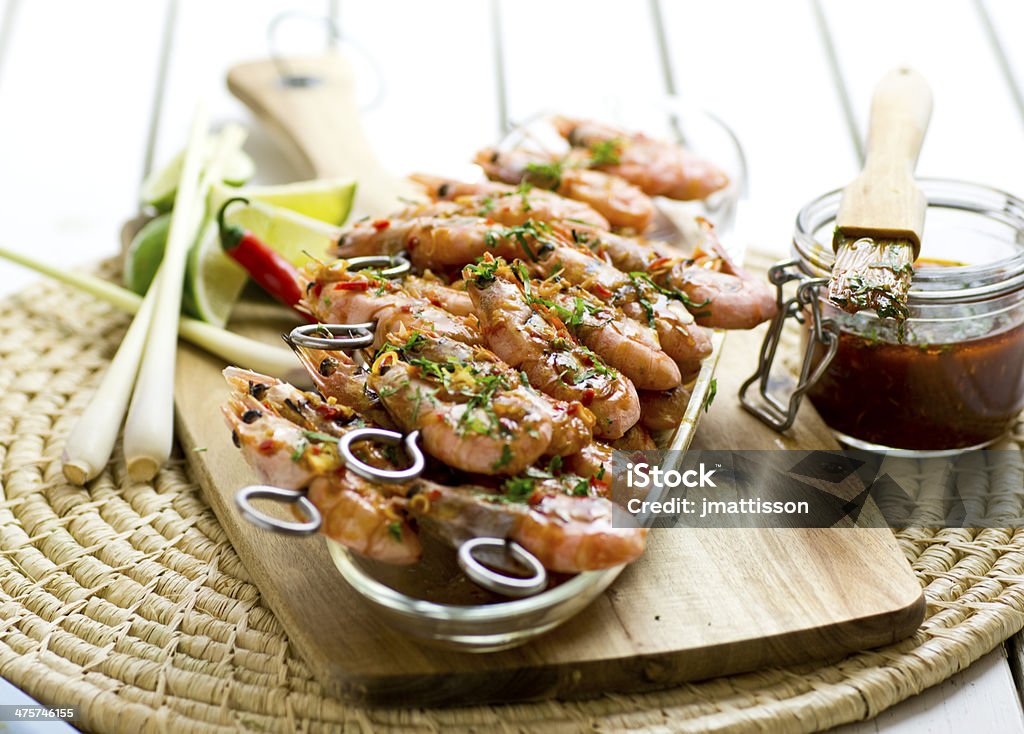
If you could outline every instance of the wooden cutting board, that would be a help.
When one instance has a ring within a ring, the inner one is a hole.
[[[891,643],[912,633],[924,617],[923,591],[887,529],[859,528],[807,530],[757,529],[653,530],[646,554],[623,573],[613,586],[586,611],[545,636],[519,649],[487,654],[454,653],[428,648],[391,630],[376,617],[336,571],[321,537],[297,539],[261,531],[242,519],[232,503],[235,490],[256,480],[232,442],[218,409],[228,390],[220,375],[222,363],[184,344],[179,351],[176,393],[178,432],[183,451],[243,564],[314,674],[332,693],[357,700],[388,705],[463,704],[548,697],[575,697],[662,687],[686,681],[812,659],[836,659],[849,652]],[[790,435],[778,436],[741,410],[734,395],[755,362],[762,331],[729,334],[718,371],[718,398],[696,432],[695,448],[836,448],[823,424],[808,404]]]
[[[387,628],[345,583],[330,560],[323,538],[296,539],[264,532],[243,521],[233,505],[233,492],[256,479],[233,445],[218,408],[229,392],[219,373],[224,364],[184,344],[179,351],[176,393],[178,435],[184,452],[230,540],[265,599],[284,626],[296,651],[331,693],[363,702],[400,706],[507,701],[547,697],[576,697],[670,686],[679,682],[813,659],[836,659],[851,651],[887,644],[913,633],[924,617],[923,591],[888,530],[851,528],[812,530],[748,529],[663,530],[651,532],[648,550],[589,609],[547,635],[518,649],[488,654],[455,653],[426,647]],[[694,448],[720,449],[837,448],[809,405],[790,434],[778,436],[741,410],[735,397],[740,383],[754,369],[762,333],[730,333],[718,370],[718,398],[698,430]],[[338,84],[352,85],[343,61],[321,59],[308,63],[328,81],[308,88],[281,88],[267,63],[234,69],[228,81],[233,90],[285,133],[318,175],[346,175],[344,155],[316,156],[317,142],[329,125],[314,133],[280,122],[296,104],[305,116],[339,98]],[[241,332],[273,341],[291,325],[241,317],[233,324]],[[352,108],[322,114],[351,128]],[[380,175],[371,189],[387,190],[387,178]],[[318,103],[302,96],[304,90],[321,98]]]

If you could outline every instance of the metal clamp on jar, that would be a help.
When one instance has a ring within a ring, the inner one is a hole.
[[[909,317],[904,321],[880,318],[873,312],[846,313],[827,301],[827,284],[833,261],[831,239],[841,195],[838,190],[818,198],[800,210],[793,242],[793,259],[773,266],[768,275],[778,290],[779,309],[762,346],[758,371],[741,386],[740,399],[745,409],[779,432],[791,428],[803,396],[807,395],[840,441],[856,448],[915,456],[937,456],[983,447],[994,442],[1012,427],[1024,405],[1024,202],[1009,194],[979,185],[943,180],[922,180],[920,185],[928,200],[926,258],[917,262],[908,301]],[[796,387],[785,396],[770,390],[770,376],[785,326],[791,318],[803,325],[804,354]],[[787,297],[788,284],[796,282],[795,294]]]

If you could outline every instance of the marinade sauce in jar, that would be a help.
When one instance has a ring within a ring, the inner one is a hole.
[[[822,320],[833,320],[838,328],[838,346],[833,357],[807,392],[820,415],[843,443],[869,450],[896,450],[918,455],[949,453],[988,445],[1009,431],[1024,406],[1024,202],[1008,194],[975,184],[926,179],[919,183],[929,201],[923,242],[908,301],[909,318],[902,323],[867,312],[848,314],[827,301],[826,289],[819,290]],[[835,191],[810,203],[798,214],[793,251],[801,274],[809,278],[828,277],[833,259],[831,240],[841,194]],[[817,367],[828,351],[820,344],[812,354],[812,367]]]

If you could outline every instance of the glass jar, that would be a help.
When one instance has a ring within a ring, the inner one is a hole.
[[[792,261],[773,268],[772,276],[788,313],[804,323],[805,364],[795,401],[789,402],[790,415],[804,392],[840,441],[856,448],[917,456],[947,455],[991,444],[1011,428],[1024,406],[1024,202],[1012,195],[980,185],[944,180],[921,180],[920,185],[928,201],[925,233],[909,296],[909,318],[902,324],[867,311],[849,315],[827,300],[827,281],[833,262],[832,236],[842,192],[831,192],[807,204],[797,216]],[[783,300],[781,286],[793,279],[801,282],[797,298]],[[774,418],[785,413],[780,403],[771,401],[765,387],[773,350],[763,371],[762,395],[777,408]],[[785,314],[777,320],[780,332]]]

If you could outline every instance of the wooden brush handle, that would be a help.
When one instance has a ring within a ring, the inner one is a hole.
[[[228,71],[227,82],[230,91],[252,110],[280,138],[293,161],[316,177],[350,177],[359,181],[352,219],[365,215],[384,215],[399,206],[399,197],[414,197],[418,194],[412,185],[386,171],[373,154],[362,128],[355,93],[355,79],[350,65],[343,56],[333,53],[318,57],[255,61],[236,65]],[[306,83],[288,83],[282,76],[282,69],[305,79]]]
[[[932,111],[932,93],[924,77],[910,68],[898,68],[886,74],[876,87],[872,101],[865,163],[862,172],[845,190],[837,222],[838,230],[848,238],[866,237],[909,240],[919,250],[927,202],[914,181],[914,171]]]

